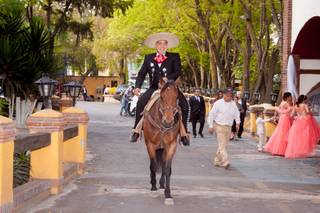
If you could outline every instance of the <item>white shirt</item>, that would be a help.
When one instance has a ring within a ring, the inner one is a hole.
[[[227,102],[223,99],[219,99],[221,100],[216,101],[213,106],[210,112],[209,113],[208,120],[209,128],[213,128],[213,122],[214,122],[220,125],[226,125],[231,127],[233,124],[234,119],[238,125],[239,123],[240,125],[240,113],[236,104],[234,101]]]
[[[264,123],[269,121],[272,119],[263,119],[260,117],[259,116],[256,120],[257,129],[257,133],[258,135],[262,135],[265,134],[265,127]]]
[[[109,94],[109,88],[107,86],[104,90],[104,94]]]

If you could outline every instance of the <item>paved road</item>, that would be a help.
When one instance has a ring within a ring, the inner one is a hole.
[[[163,193],[150,194],[149,189],[149,160],[143,143],[131,144],[128,141],[133,120],[132,118],[125,118],[118,115],[119,105],[115,103],[79,103],[78,106],[88,111],[90,116],[88,150],[87,173],[68,185],[61,195],[52,197],[31,209],[29,212],[46,213],[74,213],[100,212],[113,213],[135,213],[146,212],[159,213],[164,212],[169,213],[173,212],[178,213],[212,212],[227,213],[235,212],[256,213],[270,212],[275,213],[311,213],[320,212],[320,157],[297,160],[289,160],[256,152],[255,143],[247,140],[230,143],[231,169],[228,171],[213,166],[212,159],[217,145],[214,136],[208,136],[204,139],[198,138],[192,141],[191,147],[179,147],[173,163],[172,188],[175,204],[174,206],[165,206]]]

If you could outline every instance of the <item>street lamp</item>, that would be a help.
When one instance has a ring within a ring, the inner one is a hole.
[[[49,98],[53,95],[56,83],[58,82],[56,81],[51,79],[47,73],[43,73],[41,78],[34,82],[36,84],[37,84],[40,94],[41,95],[43,99],[43,103],[45,108],[49,108],[49,104],[48,102]]]
[[[66,84],[64,84],[64,87],[67,92],[67,95],[73,99],[73,106],[75,106],[77,96],[78,97],[79,97],[82,90],[82,84],[81,84],[77,81],[72,81]]]
[[[259,102],[261,98],[261,94],[259,92],[255,92],[253,95],[256,103],[260,103]]]
[[[270,94],[273,105],[275,105],[276,101],[277,101],[278,95],[277,93],[273,93],[273,92]]]
[[[247,100],[251,99],[250,98],[250,92],[248,91],[244,91],[243,93],[243,97]]]

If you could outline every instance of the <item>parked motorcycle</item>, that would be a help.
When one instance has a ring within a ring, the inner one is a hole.
[[[129,98],[128,109],[128,114],[133,117],[135,116],[137,103],[139,98],[140,97],[135,95]]]

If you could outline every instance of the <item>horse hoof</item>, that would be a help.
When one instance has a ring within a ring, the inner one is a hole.
[[[174,202],[172,198],[166,198],[164,204],[169,206],[174,205]]]
[[[155,198],[157,198],[159,195],[157,191],[151,191],[150,196],[150,197]]]

